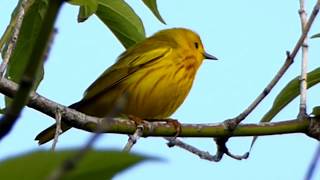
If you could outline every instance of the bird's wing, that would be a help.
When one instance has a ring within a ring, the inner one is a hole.
[[[167,54],[171,52],[171,48],[167,46],[162,47],[154,48],[143,53],[137,53],[131,52],[125,53],[121,55],[116,63],[110,67],[95,81],[91,84],[85,92],[83,100],[87,100],[98,96],[105,93],[105,92],[114,87],[141,68],[142,68],[159,60],[163,57],[169,55]]]

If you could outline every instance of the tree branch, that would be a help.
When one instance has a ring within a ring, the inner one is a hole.
[[[312,25],[319,11],[320,7],[320,0],[318,0],[314,7],[312,12],[302,31],[302,33],[295,45],[291,53],[287,52],[287,56],[284,64],[281,68],[276,75],[267,86],[261,93],[253,102],[251,105],[235,118],[230,120],[235,124],[235,126],[238,124],[248,116],[257,106],[270,92],[272,89],[277,83],[293,62],[300,48],[303,44]]]
[[[182,129],[179,137],[218,137],[241,136],[256,136],[281,134],[296,133],[308,133],[311,127],[316,127],[319,123],[318,121],[298,120],[289,120],[286,121],[270,123],[250,124],[245,124],[239,125],[233,132],[227,131],[223,123],[197,124],[182,124]],[[53,118],[55,118],[56,109],[60,109],[63,121],[69,125],[90,132],[96,132],[102,130],[102,132],[122,134],[133,134],[136,130],[136,126],[134,122],[127,119],[119,118],[108,118],[108,125],[101,127],[99,127],[99,123],[104,118],[98,118],[86,115],[75,110],[67,108],[67,107],[54,102],[36,93],[31,93],[29,99],[28,106],[41,112]],[[163,136],[172,137],[176,132],[175,127],[161,122],[150,122],[150,128],[144,128],[143,136]],[[13,82],[4,78],[0,79],[0,92],[9,97],[13,97],[17,90],[17,85]],[[310,136],[320,140],[319,131]]]
[[[315,152],[310,164],[309,165],[307,172],[305,176],[304,180],[312,180],[317,166],[318,166],[320,159],[320,145],[319,143],[316,149],[316,152]]]
[[[136,130],[134,134],[133,135],[129,135],[128,141],[124,148],[123,147],[123,152],[130,152],[130,151],[133,146],[143,134],[143,132],[144,126],[142,125],[138,125],[136,128]]]
[[[300,86],[300,96],[299,115],[297,116],[304,118],[302,117],[307,116],[306,108],[307,92],[307,75],[308,55],[308,43],[307,38],[308,40],[307,33],[306,36],[301,47],[302,49],[302,56],[301,67]],[[305,9],[305,0],[300,0],[300,6],[299,13],[301,24],[301,31],[303,32],[305,31],[305,27],[307,23],[307,15]]]
[[[42,62],[47,45],[48,40],[50,39],[50,35],[59,10],[64,1],[60,0],[56,1],[50,1],[48,3],[48,8],[44,15],[43,22],[39,31],[39,36],[36,38],[35,43],[37,46],[32,49],[30,56],[27,57],[28,62],[26,66],[22,77],[19,84],[19,88],[12,102],[8,108],[6,108],[5,113],[1,118],[0,123],[0,139],[2,139],[5,135],[9,133],[15,123],[20,115],[21,111],[26,104],[35,81],[36,73],[38,69]]]
[[[61,113],[59,109],[57,109],[55,115],[56,113],[55,117],[56,121],[56,129],[55,134],[52,145],[51,150],[54,151],[57,143],[58,142],[58,138],[61,132],[62,132],[61,127]]]
[[[195,147],[185,143],[180,140],[176,138],[169,137],[165,137],[165,139],[168,141],[167,146],[171,148],[175,146],[179,147],[185,150],[198,156],[200,157],[198,158],[204,159],[209,161],[218,162],[218,158],[214,155],[211,155],[209,152],[203,151]]]

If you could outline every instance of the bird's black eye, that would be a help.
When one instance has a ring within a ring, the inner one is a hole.
[[[199,46],[198,42],[195,42],[194,44],[196,49],[200,48],[199,47]]]

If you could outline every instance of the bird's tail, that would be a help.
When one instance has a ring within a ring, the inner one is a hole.
[[[41,132],[36,136],[35,140],[37,140],[39,145],[43,144],[53,139],[55,135],[56,129],[56,124],[53,124],[53,125],[47,128]],[[61,130],[60,134],[61,134],[66,131],[70,129],[71,127],[66,124],[62,121],[61,124]]]
[[[35,140],[37,140],[39,145],[43,144],[53,139],[54,139],[55,134],[56,130],[56,124],[53,124],[53,125],[47,128],[38,134],[35,138]],[[71,127],[61,120],[61,130],[60,134],[61,134],[70,129]],[[69,108],[75,109],[78,110],[82,103],[81,101],[76,103],[75,103],[69,106]]]

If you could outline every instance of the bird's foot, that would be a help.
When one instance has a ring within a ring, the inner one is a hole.
[[[176,131],[173,137],[175,139],[180,135],[181,131],[182,127],[181,129],[181,123],[177,120],[168,118],[166,119],[147,119],[147,121],[156,122],[164,122],[168,124],[169,125],[174,127]]]
[[[182,127],[181,129],[181,124],[178,120],[172,119],[166,119],[162,120],[164,121],[169,125],[171,125],[175,128],[176,132],[174,136],[172,137],[175,139],[180,135],[181,131]]]

